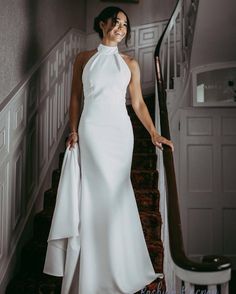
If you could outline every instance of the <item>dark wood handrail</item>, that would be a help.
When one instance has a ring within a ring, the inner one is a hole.
[[[204,256],[202,262],[196,262],[191,260],[186,256],[184,248],[182,232],[177,188],[174,164],[173,155],[171,148],[165,145],[163,152],[163,159],[167,189],[167,211],[169,235],[169,242],[170,252],[173,262],[179,267],[186,270],[200,272],[210,272],[221,271],[232,267],[228,258],[221,256]],[[161,135],[171,140],[169,125],[166,97],[166,89],[162,75],[160,57],[160,51],[163,39],[171,22],[171,19],[175,12],[180,0],[178,0],[171,17],[157,44],[154,55],[157,84],[159,106],[160,120]]]

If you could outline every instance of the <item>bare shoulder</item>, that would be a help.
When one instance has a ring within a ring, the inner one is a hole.
[[[96,53],[96,49],[91,49],[93,50],[82,51],[78,53],[75,59],[75,64],[76,64],[82,67],[83,68],[84,66],[90,58],[90,57]]]
[[[136,59],[129,55],[122,53],[121,54],[121,55],[124,60],[127,64],[131,71],[132,72],[140,71],[139,70],[139,65]]]

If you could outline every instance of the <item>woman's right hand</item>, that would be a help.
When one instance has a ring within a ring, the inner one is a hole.
[[[66,147],[70,146],[69,149],[73,148],[76,143],[78,142],[79,136],[77,132],[71,132],[68,137],[67,141],[66,142]]]

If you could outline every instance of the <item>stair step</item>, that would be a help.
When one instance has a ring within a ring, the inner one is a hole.
[[[21,270],[24,272],[31,272],[35,274],[39,274],[42,273],[45,260],[47,244],[42,242],[38,242],[38,240],[31,239],[22,249],[21,262]]]
[[[155,270],[155,272],[160,273],[164,272],[163,271],[163,263],[164,251],[163,247],[162,242],[161,240],[154,240],[151,242],[147,242],[147,246],[150,256],[153,266]]]
[[[27,293],[31,294],[35,293],[39,293],[38,288],[38,280],[36,276],[32,276],[27,273],[27,274],[22,275],[20,276],[14,277],[8,285],[7,289],[6,290],[6,294],[23,294]]]
[[[57,191],[57,189],[50,189],[46,191],[45,190],[44,197],[44,209],[47,210],[53,210],[55,206]]]
[[[155,116],[155,99],[152,95],[151,97],[145,98],[144,101],[147,106],[147,107],[152,118],[156,117]],[[128,113],[129,114],[131,118],[136,117],[136,115],[132,107],[132,105],[127,105],[127,109]]]
[[[132,170],[131,173],[131,178],[132,184],[135,190],[136,189],[153,188],[157,188],[158,184],[158,171],[154,170]]]
[[[160,293],[167,293],[166,290],[165,280],[161,279],[157,279],[149,285],[145,287],[145,288],[138,292],[137,292],[133,294],[143,294]]]
[[[61,170],[62,165],[65,153],[66,152],[61,152],[59,155],[59,169]]]
[[[139,153],[147,153],[149,154],[156,153],[156,148],[153,144],[151,140],[151,138],[145,138],[147,139],[141,138],[135,138],[134,143],[134,154]]]
[[[149,133],[144,126],[134,125],[133,126],[134,136],[135,140],[137,138],[143,138],[152,140],[151,139],[151,138]]]
[[[137,153],[136,153],[133,156],[132,164],[132,168],[135,169],[156,169],[156,166],[157,158],[156,154]]]
[[[45,275],[42,275],[39,281],[39,293],[46,294],[60,294],[61,292],[62,277],[54,277],[49,275],[43,274]]]
[[[158,211],[159,209],[159,197],[160,197],[159,193],[157,189],[145,189],[141,190],[135,190],[135,196],[138,208],[140,212],[145,211]]]
[[[156,240],[161,240],[161,223],[162,225],[161,217],[160,213],[157,211],[153,212],[140,212],[140,217],[142,225],[145,238],[147,243],[151,243],[153,239]]]
[[[60,169],[55,169],[57,170],[53,170],[52,176],[51,183],[53,189],[56,189],[58,186],[59,181],[61,172]]]
[[[34,240],[38,241],[36,242],[45,243],[46,245],[48,237],[52,219],[53,211],[47,210],[43,210],[35,216],[34,223]]]
[[[60,294],[61,288],[62,278],[48,275],[42,273],[37,275],[37,274],[30,272],[26,272],[22,273],[22,272],[12,280],[8,286],[6,292],[6,294],[27,294],[25,293],[34,294]]]

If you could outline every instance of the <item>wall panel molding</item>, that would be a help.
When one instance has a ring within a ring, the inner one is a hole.
[[[8,108],[6,111],[0,114],[0,164],[4,159],[5,157],[9,155],[9,138],[10,120],[10,112]]]
[[[42,186],[56,151],[62,139],[63,134],[68,125],[68,110],[69,104],[72,72],[72,66],[75,56],[80,50],[85,48],[85,35],[80,31],[71,28],[63,37],[34,69],[13,94],[8,96],[8,101],[1,110],[0,117],[0,195],[0,289],[2,289],[2,284],[9,272],[12,272],[14,264],[13,257],[23,231]],[[10,251],[5,249],[10,247]]]
[[[8,238],[9,224],[8,214],[9,208],[8,202],[9,200],[9,162],[3,162],[1,166],[0,167],[0,276],[2,276],[5,269],[5,267],[7,260],[7,252],[8,244],[9,236]]]
[[[187,108],[181,109],[180,116],[180,167],[179,190],[184,241],[185,241],[186,251],[189,257],[199,260],[203,255],[216,254],[227,256],[231,259],[234,269],[236,266],[236,231],[235,227],[236,205],[236,186],[235,182],[236,166],[236,128],[234,123],[236,122],[236,113],[235,109],[220,108],[210,109],[204,108],[200,109]]]

